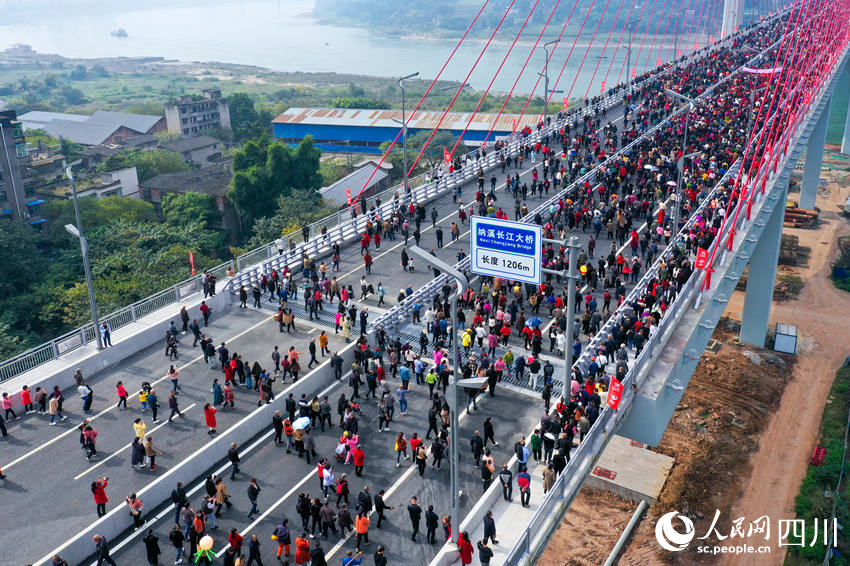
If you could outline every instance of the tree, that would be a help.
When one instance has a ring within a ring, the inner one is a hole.
[[[389,103],[379,99],[364,97],[338,97],[332,102],[332,106],[336,108],[349,108],[372,109],[385,109],[389,107]]]
[[[90,71],[99,77],[105,78],[110,76],[107,70],[103,65],[99,64],[95,64]]]
[[[109,157],[101,167],[105,170],[135,166],[137,170],[138,181],[142,182],[154,177],[158,174],[190,170],[179,154],[164,150],[144,151],[136,149],[122,151]]]
[[[452,151],[458,139],[455,135],[448,131],[437,131],[433,138],[423,153],[421,160],[423,160],[428,168],[432,168],[444,161],[444,150]],[[407,144],[409,148],[415,148],[417,156],[432,133],[428,131],[420,131],[407,140]],[[465,154],[470,150],[461,142],[453,152],[452,157],[461,154]],[[408,164],[409,168],[413,162],[409,160]]]
[[[79,198],[79,203],[84,232],[88,235],[90,231],[96,228],[106,228],[112,223],[121,221],[134,223],[145,222],[156,222],[158,219],[152,204],[139,199],[116,196],[112,196],[101,199],[92,196]],[[78,247],[78,242],[67,234],[64,229],[65,224],[76,224],[76,219],[73,202],[69,200],[50,201],[42,205],[42,215],[50,221],[50,241],[56,246],[62,247],[67,246]]]
[[[15,290],[28,288],[30,282],[40,277],[47,265],[43,239],[42,235],[32,230],[29,225],[19,222],[0,222],[0,247],[3,251],[3,269],[0,269],[0,287],[8,292]]]
[[[79,63],[69,74],[70,80],[85,80],[88,76],[88,72],[85,66]]]
[[[60,93],[69,105],[78,105],[87,102],[83,92],[81,90],[69,85],[65,85],[60,88]]]
[[[239,142],[262,136],[270,131],[270,124],[273,117],[268,110],[258,106],[249,94],[242,92],[232,93],[227,99],[231,120],[231,126],[234,139]]]
[[[253,236],[250,242],[251,246],[260,246],[287,234],[299,231],[302,226],[309,224],[337,211],[337,207],[332,203],[321,198],[317,192],[311,191],[295,191],[292,195],[279,197],[277,203],[277,211],[274,215],[258,219],[253,225]]]
[[[183,226],[189,224],[196,224],[204,229],[217,220],[218,215],[213,198],[209,195],[197,192],[187,192],[180,194],[166,194],[162,201],[162,212],[167,222],[174,226]]]
[[[295,190],[315,191],[321,186],[322,178],[319,172],[319,159],[322,153],[314,145],[310,136],[306,137],[295,150],[280,142],[271,142],[265,133],[261,138],[247,142],[241,151],[234,153],[234,176],[231,189],[227,195],[239,214],[250,224],[257,219],[275,213],[274,209],[269,208],[268,203],[276,201],[280,196],[288,196]]]
[[[10,326],[6,323],[0,322],[0,359],[5,360],[25,350],[26,346],[25,342],[18,336],[12,333]]]

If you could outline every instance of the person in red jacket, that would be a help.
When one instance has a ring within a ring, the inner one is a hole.
[[[209,429],[208,434],[212,435],[216,433],[216,409],[207,402],[204,407],[204,412],[205,420],[206,424]]]
[[[474,552],[474,548],[470,541],[468,533],[465,531],[461,533],[458,539],[458,549],[461,561],[464,566],[468,565],[472,563],[472,556]]]
[[[351,454],[355,470],[355,472],[358,477],[362,475],[364,463],[365,463],[365,454],[359,444],[351,451]]]
[[[33,408],[33,403],[29,389],[27,385],[23,385],[21,392],[21,403],[24,407],[25,413],[28,414],[36,412]]]
[[[228,536],[228,541],[231,547],[234,549],[237,556],[242,556],[243,537],[239,534],[236,528],[233,528],[230,532]]]
[[[98,517],[103,517],[106,513],[106,504],[109,500],[105,492],[105,489],[108,484],[108,477],[104,476],[91,483],[91,490],[93,494],[93,498],[96,505]]]

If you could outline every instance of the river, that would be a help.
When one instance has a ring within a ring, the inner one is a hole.
[[[147,0],[143,2],[92,0],[0,0],[0,49],[19,43],[31,45],[36,51],[74,57],[157,56],[188,61],[213,61],[255,65],[281,71],[353,73],[380,76],[399,76],[418,71],[423,78],[434,78],[457,41],[417,39],[394,39],[359,28],[324,25],[311,18],[313,0]],[[582,60],[593,29],[589,24],[572,53],[558,86],[554,85],[575,38],[564,38],[550,61],[550,87],[565,91],[552,100],[598,93],[606,76],[608,86],[625,79],[626,47],[616,49],[619,31],[614,33],[607,51],[603,54],[604,34],[600,33],[582,66]],[[503,42],[488,49],[468,79],[472,88],[485,89],[505,54],[516,30],[510,30],[498,36]],[[526,68],[516,88],[516,92],[543,94],[543,81],[538,81],[537,72],[542,70],[545,58],[542,43],[556,37],[561,26],[552,25]],[[509,92],[531,49],[535,36],[515,47],[492,87],[494,91]],[[483,42],[468,42],[456,54],[440,78],[462,81],[483,48]],[[669,57],[672,48],[660,53],[660,39],[650,54],[651,36],[644,42],[637,34],[633,43],[637,72],[642,72],[647,64],[654,65],[658,57]],[[112,37],[110,31],[125,28],[128,37]]]

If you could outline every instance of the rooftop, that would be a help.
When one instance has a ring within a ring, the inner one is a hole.
[[[153,189],[173,193],[198,192],[215,196],[223,196],[230,190],[230,181],[232,177],[232,164],[229,160],[191,171],[160,174],[146,181],[140,183],[140,187],[146,189]]]
[[[302,124],[306,125],[399,128],[402,117],[400,110],[345,109],[329,108],[290,108],[272,121],[273,124]],[[439,126],[443,130],[463,130],[469,121],[468,129],[474,131],[489,131],[495,120],[494,132],[511,132],[515,120],[517,130],[527,125],[534,128],[538,117],[534,115],[503,114],[496,120],[496,114],[477,114],[450,112]],[[443,113],[438,111],[420,111],[413,114],[407,114],[408,129],[435,129]]]
[[[25,129],[43,129],[46,124],[53,120],[60,120],[81,122],[89,119],[89,116],[78,114],[56,112],[40,111],[31,111],[19,116],[19,120],[22,122]]]
[[[146,115],[98,110],[90,117],[89,121],[103,123],[119,125],[135,131],[141,134],[145,134],[161,120],[163,116]]]
[[[103,143],[119,129],[121,125],[109,124],[87,121],[78,121],[61,119],[54,119],[43,125],[42,127],[47,133],[56,138],[65,138],[84,145],[98,145]]]
[[[195,150],[222,143],[221,141],[209,136],[201,135],[195,137],[184,139],[161,146],[165,149],[177,153]]]

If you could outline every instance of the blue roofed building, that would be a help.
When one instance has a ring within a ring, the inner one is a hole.
[[[308,135],[312,135],[315,145],[325,151],[344,152],[381,153],[380,147],[382,143],[394,140],[399,133],[402,115],[400,110],[346,109],[330,108],[290,108],[272,121],[275,139],[295,146]],[[443,131],[448,131],[458,136],[466,129],[463,140],[468,147],[477,147],[487,138],[489,144],[527,126],[535,127],[538,116],[532,115],[503,114],[497,118],[496,114],[449,112],[438,128]],[[421,131],[431,131],[438,125],[443,111],[419,111],[412,115],[407,113],[408,138]]]

